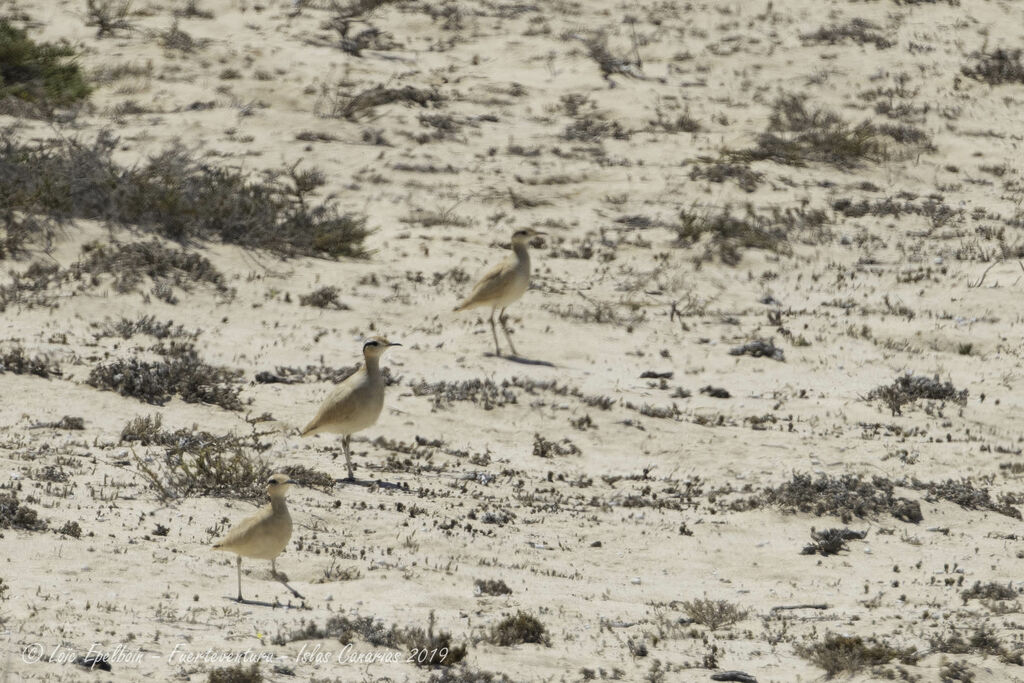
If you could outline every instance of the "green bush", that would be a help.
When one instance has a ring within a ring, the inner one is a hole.
[[[89,96],[90,89],[80,68],[73,60],[76,51],[67,44],[37,43],[29,39],[25,31],[12,25],[5,19],[0,19],[0,99],[14,97],[47,108],[66,106]]]

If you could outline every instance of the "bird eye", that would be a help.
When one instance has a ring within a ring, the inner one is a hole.
[[[380,344],[376,341],[369,341],[363,346],[377,346]]]

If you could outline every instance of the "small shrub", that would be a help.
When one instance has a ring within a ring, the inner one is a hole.
[[[580,449],[567,438],[564,438],[560,441],[550,441],[546,439],[539,434],[535,432],[533,447],[533,455],[545,458],[550,458],[558,456],[577,455],[581,453]]]
[[[743,214],[735,215],[730,206],[715,212],[700,212],[693,209],[684,209],[680,212],[679,223],[675,227],[678,245],[686,247],[692,246],[706,238],[703,260],[711,260],[716,254],[726,265],[737,265],[742,257],[742,251],[748,249],[761,249],[782,254],[791,254],[790,238],[812,230],[819,238],[822,226],[832,221],[823,210],[802,208],[795,209],[774,207],[769,212],[758,212],[751,204],[747,204]]]
[[[340,89],[332,95],[326,113],[327,117],[355,120],[372,115],[377,107],[395,103],[414,104],[422,107],[437,106],[445,100],[436,90],[430,90],[407,86],[399,88],[391,88],[379,85],[354,94]]]
[[[993,85],[999,85],[1009,83],[1024,83],[1024,51],[1017,49],[1012,50],[1001,48],[988,52],[984,47],[981,51],[976,52],[971,55],[972,63],[962,67],[962,73],[969,78]]]
[[[21,504],[13,493],[0,493],[0,528],[9,528],[33,531],[44,531],[48,526],[45,520],[40,519],[36,510]]]
[[[714,183],[722,183],[730,179],[735,180],[741,189],[749,193],[756,192],[762,181],[765,174],[751,170],[749,164],[720,160],[716,161],[701,159],[702,163],[694,165],[689,176],[691,180],[707,180]]]
[[[851,40],[859,45],[870,43],[878,49],[884,49],[892,47],[895,43],[883,34],[880,26],[870,21],[859,18],[854,18],[844,24],[834,24],[826,27],[822,27],[812,33],[801,35],[802,40],[806,43],[813,44],[828,44],[833,45],[847,40]]]
[[[520,611],[514,616],[510,616],[504,619],[492,628],[487,640],[493,644],[501,646],[509,646],[524,643],[536,643],[550,646],[550,638],[546,628],[536,617]]]
[[[984,584],[977,580],[974,585],[970,588],[961,592],[961,597],[965,604],[972,599],[994,600],[999,601],[1014,599],[1018,597],[1018,592],[1009,584],[1006,585],[994,582],[988,582]]]
[[[0,374],[7,372],[15,374],[29,374],[44,378],[48,378],[54,375],[61,375],[60,370],[44,357],[36,356],[29,357],[22,346],[18,345],[0,354]]]
[[[735,356],[749,355],[756,358],[762,357],[772,359],[778,361],[785,361],[783,349],[775,346],[773,340],[769,339],[768,340],[758,339],[730,349],[729,354]]]
[[[285,467],[281,470],[300,486],[310,488],[318,489],[324,491],[329,491],[334,488],[335,481],[332,476],[323,472],[300,465],[291,465]]]
[[[163,500],[172,500],[196,496],[221,496],[260,501],[265,498],[266,479],[273,473],[268,464],[261,458],[250,455],[249,451],[262,449],[262,443],[248,443],[243,439],[232,435],[216,436],[193,430],[179,430],[173,433],[161,432],[150,442],[164,447],[164,453],[156,458],[144,459],[135,454],[136,468]]]
[[[283,645],[299,640],[336,638],[341,644],[349,644],[359,637],[371,645],[405,650],[411,656],[415,650],[415,662],[418,666],[445,667],[452,666],[464,660],[468,649],[463,645],[452,645],[451,634],[445,631],[434,633],[435,617],[431,611],[427,628],[387,626],[372,617],[330,616],[322,628],[311,620],[288,634],[278,634],[273,641],[275,645]]]
[[[998,500],[993,500],[988,489],[976,487],[969,479],[962,479],[950,479],[940,482],[922,482],[912,478],[911,485],[914,489],[926,491],[925,500],[932,502],[939,500],[950,501],[968,510],[990,510],[1017,519],[1022,519],[1021,513],[1014,505],[1020,503],[1015,497],[1004,496]]]
[[[867,531],[859,532],[845,528],[841,529],[832,528],[819,532],[811,529],[812,542],[802,549],[801,554],[808,555],[819,554],[823,556],[835,555],[844,550],[848,550],[847,541],[852,540],[862,540],[867,536]]]
[[[131,0],[86,0],[86,26],[95,26],[97,30],[96,37],[100,39],[108,35],[113,35],[118,31],[132,32],[135,27],[128,19],[131,11]]]
[[[886,512],[903,521],[916,523],[922,520],[919,502],[894,495],[894,485],[889,479],[875,475],[869,482],[860,475],[848,474],[835,477],[822,473],[816,480],[810,474],[794,473],[791,480],[776,487],[766,487],[752,505],[764,504],[777,505],[787,510],[824,515],[834,515],[849,523],[853,517],[867,518]]]
[[[67,521],[58,531],[59,534],[72,537],[77,539],[81,537],[82,531],[80,525],[75,521]]]
[[[476,579],[474,581],[475,593],[478,595],[488,595],[492,596],[509,595],[513,593],[512,589],[502,580]]]
[[[314,291],[307,295],[300,295],[300,305],[320,308],[322,309],[330,307],[340,310],[349,310],[349,306],[343,303],[338,299],[339,289],[334,286],[325,286]]]
[[[714,631],[720,628],[731,626],[747,618],[749,611],[741,609],[733,603],[723,600],[698,599],[682,603],[682,608],[693,621]]]
[[[896,378],[892,384],[879,386],[871,390],[865,400],[882,400],[895,416],[902,414],[902,407],[921,399],[926,399],[942,401],[951,401],[962,405],[966,403],[968,395],[968,390],[958,390],[949,382],[940,382],[938,375],[932,378],[906,373]]]
[[[901,663],[910,664],[915,662],[917,657],[913,648],[895,648],[874,638],[864,639],[858,636],[845,636],[829,633],[822,642],[809,644],[796,644],[794,649],[798,655],[826,672],[826,678],[830,679],[840,673],[855,674],[866,667],[881,666],[897,658]]]
[[[755,147],[733,154],[737,158],[748,160],[770,160],[784,164],[801,166],[810,161],[818,161],[844,168],[854,166],[864,161],[878,161],[884,158],[886,150],[878,138],[880,132],[868,122],[853,126],[834,113],[821,108],[810,109],[803,95],[783,95],[774,103],[767,130],[759,136]]]
[[[21,145],[12,135],[0,136],[0,206],[61,221],[82,218],[136,226],[174,240],[219,239],[226,243],[269,250],[284,255],[366,256],[361,244],[369,233],[364,216],[340,213],[333,199],[317,203],[308,196],[324,177],[290,167],[283,173],[273,173],[261,180],[254,180],[240,170],[215,166],[194,160],[191,152],[178,143],[132,168],[120,166],[112,157],[119,141],[108,132],[101,132],[90,144],[66,138]]]
[[[99,275],[107,274],[113,277],[112,285],[117,293],[124,293],[135,290],[147,277],[157,285],[174,286],[187,290],[194,283],[207,283],[223,293],[227,291],[223,276],[208,259],[197,253],[171,248],[154,239],[146,242],[102,244],[95,241],[84,246],[82,259],[69,269],[70,276],[77,279],[96,281]]]
[[[91,90],[82,71],[73,59],[76,55],[74,49],[65,44],[37,43],[29,39],[26,32],[13,26],[7,19],[0,18],[0,100],[13,97],[38,106],[44,110],[71,105],[87,98]]]
[[[241,371],[207,364],[201,360],[191,345],[178,348],[163,361],[151,362],[134,359],[121,359],[95,366],[91,371],[86,381],[88,385],[104,390],[109,390],[156,405],[163,405],[175,394],[188,403],[210,403],[229,410],[239,410],[244,406],[239,396],[240,388],[234,385],[242,375]]]
[[[232,667],[224,667],[211,670],[207,679],[207,683],[262,683],[264,679],[262,674],[259,669],[258,665],[254,663],[248,667],[242,664],[239,664]]]
[[[443,669],[434,673],[427,679],[427,683],[513,683],[513,679],[502,673],[496,673],[472,668],[463,664],[456,667]]]

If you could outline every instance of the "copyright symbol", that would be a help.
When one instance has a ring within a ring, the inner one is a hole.
[[[31,643],[24,648],[22,652],[22,658],[25,663],[30,663],[30,664],[39,662],[44,652],[43,646],[39,643]]]

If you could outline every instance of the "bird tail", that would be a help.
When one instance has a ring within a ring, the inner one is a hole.
[[[318,425],[316,420],[314,419],[302,429],[299,433],[300,437],[305,437],[313,435],[314,431]]]

